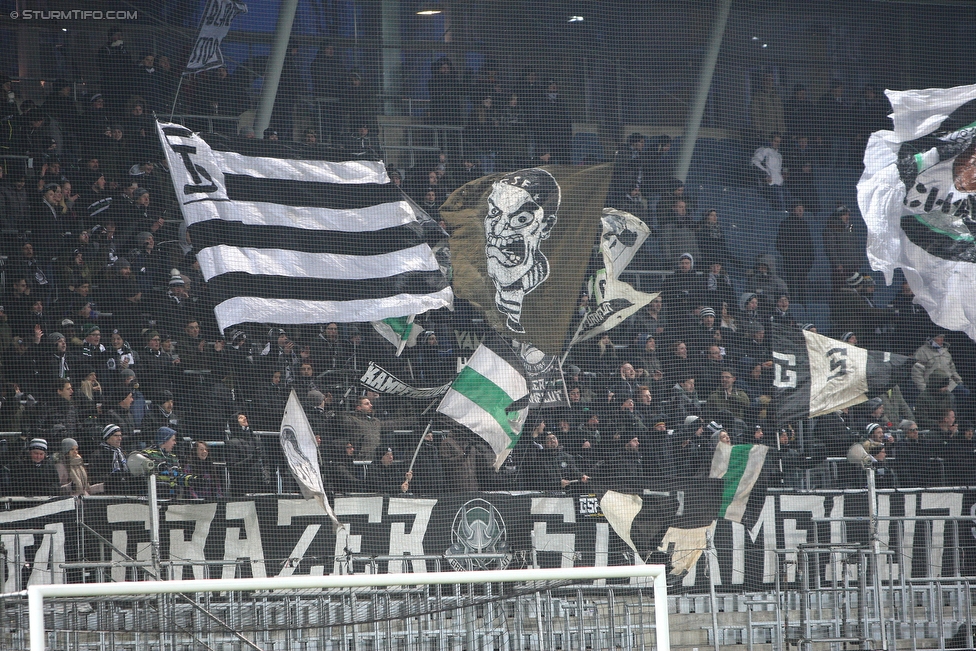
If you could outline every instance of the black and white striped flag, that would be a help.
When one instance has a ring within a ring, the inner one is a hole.
[[[243,322],[268,322],[286,324],[377,321],[452,305],[453,293],[424,237],[418,218],[419,211],[390,180],[381,161],[327,161],[312,159],[299,148],[253,140],[207,140],[180,125],[159,123],[158,130],[193,247],[216,306],[214,311],[221,329]]]

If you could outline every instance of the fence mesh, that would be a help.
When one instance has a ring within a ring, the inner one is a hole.
[[[0,297],[0,562],[3,593],[18,593],[31,582],[173,578],[198,578],[628,564],[635,558],[669,564],[672,590],[692,594],[802,589],[801,545],[874,545],[897,566],[882,584],[976,576],[974,444],[976,356],[973,340],[972,100],[969,28],[976,16],[969,3],[691,0],[629,3],[572,0],[482,3],[411,0],[300,2],[286,49],[276,53],[275,28],[284,5],[152,1],[88,11],[0,1]],[[561,585],[538,595],[484,593],[451,615],[449,595],[417,591],[361,604],[297,595],[266,606],[257,599],[231,628],[287,637],[307,624],[325,630],[341,610],[372,631],[406,622],[479,622],[553,599]],[[194,605],[169,597],[127,609],[109,601],[70,605],[59,617],[103,631],[141,617],[168,635],[206,625]],[[216,66],[200,63],[217,52],[216,17],[231,21]],[[293,393],[309,426],[282,423]],[[154,511],[140,470],[154,474],[161,505]],[[277,96],[263,102],[282,54]],[[866,467],[873,469],[878,495],[868,490]]]

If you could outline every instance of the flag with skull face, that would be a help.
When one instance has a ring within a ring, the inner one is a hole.
[[[574,313],[589,258],[600,231],[600,219],[611,171],[610,164],[584,168],[558,166],[527,169],[487,176],[467,184],[451,195],[440,211],[452,232],[451,243],[455,293],[483,309],[490,324],[498,331],[530,342],[547,354],[561,354]]]

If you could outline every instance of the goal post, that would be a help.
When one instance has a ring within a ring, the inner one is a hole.
[[[665,565],[628,565],[616,566],[447,572],[325,575],[229,579],[89,583],[32,585],[27,588],[29,615],[30,651],[46,651],[45,598],[104,597],[167,594],[184,594],[286,590],[307,590],[337,588],[389,587],[461,584],[570,581],[583,581],[603,579],[653,579],[657,651],[670,651],[670,639],[667,600],[666,569]]]

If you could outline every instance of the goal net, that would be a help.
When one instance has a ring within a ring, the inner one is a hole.
[[[652,648],[670,650],[665,567],[660,565],[419,573],[300,576],[268,578],[41,585],[28,587],[30,650],[63,649],[286,649],[291,651],[352,649]]]

